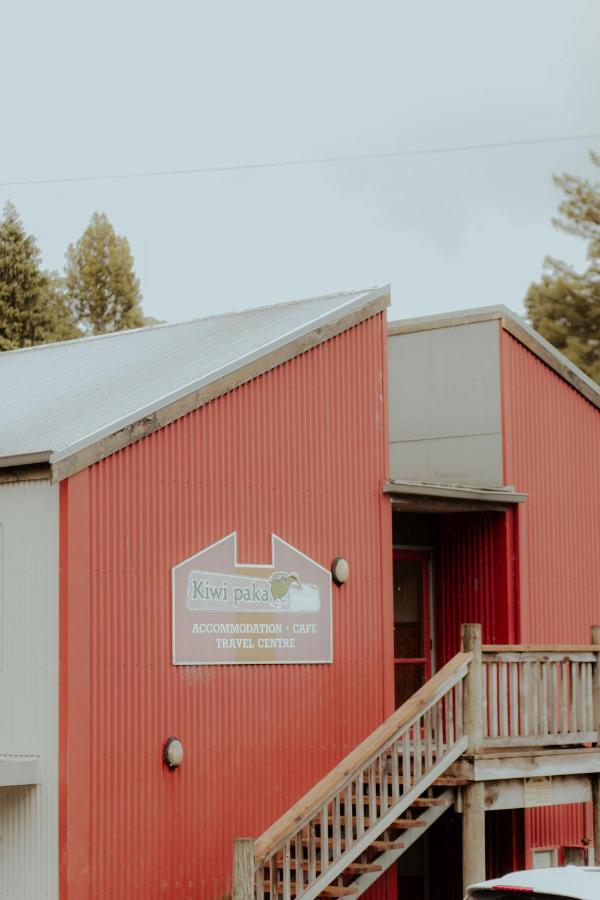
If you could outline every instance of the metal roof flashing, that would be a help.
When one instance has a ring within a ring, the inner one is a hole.
[[[34,348],[0,355],[0,366],[9,359],[14,382],[29,388],[31,408],[24,423],[15,404],[4,423],[0,411],[0,433],[6,441],[4,454],[0,442],[0,468],[17,465],[16,459],[49,460],[53,481],[59,481],[164,426],[243,383],[258,376],[384,310],[390,303],[390,286],[327,296],[199,319],[177,325],[165,325]],[[61,368],[56,395],[51,395],[58,371],[48,381],[48,369],[59,356]],[[52,451],[38,452],[29,436],[39,436]],[[123,397],[115,399],[115,373],[123,376]],[[94,406],[95,392],[103,391],[101,411]],[[152,353],[158,348],[162,356],[154,372]],[[196,351],[205,365],[195,365],[188,357]],[[77,391],[77,372],[83,372],[84,388]],[[11,412],[17,435],[10,446]],[[71,373],[67,360],[74,355],[78,368]],[[105,371],[100,353],[107,351],[109,358]],[[144,383],[143,368],[149,369],[149,384]],[[71,422],[64,410],[74,410]],[[128,376],[137,383],[131,387],[127,380]],[[132,360],[128,360],[129,349],[134,350]],[[35,421],[37,403],[40,421]],[[172,353],[167,340],[174,341]],[[35,389],[42,385],[41,396]]]
[[[504,305],[496,305],[390,322],[387,333],[391,336],[479,323],[488,321],[499,320],[503,328],[551,368],[596,407],[600,409],[600,387],[581,370],[536,331],[520,316]]]
[[[488,488],[465,485],[418,482],[392,478],[383,483],[382,492],[390,497],[393,507],[399,510],[419,512],[503,511],[514,505],[526,502],[529,494],[517,492],[512,486],[500,486],[496,488]]]

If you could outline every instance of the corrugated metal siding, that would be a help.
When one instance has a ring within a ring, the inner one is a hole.
[[[591,624],[600,623],[600,530],[600,415],[597,409],[508,333],[501,331],[502,388],[503,396],[505,482],[530,495],[527,501],[519,510],[520,591],[521,641],[526,642],[588,642]],[[538,810],[527,814],[528,847],[580,844],[583,830],[583,805],[566,808]]]
[[[383,644],[391,628],[389,507],[379,490],[387,471],[387,435],[385,429],[385,319],[378,315],[71,478],[64,490],[66,541],[79,541],[79,550],[68,555],[69,580],[62,624],[69,686],[62,694],[69,721],[63,732],[65,759],[89,753],[89,768],[65,769],[64,811],[71,807],[82,828],[64,827],[63,896],[81,900],[86,897],[209,898],[228,892],[233,836],[258,835],[386,715],[384,689],[390,697],[391,664],[384,663]],[[351,581],[333,594],[334,665],[183,667],[171,666],[170,567],[233,530],[238,530],[238,559],[269,562],[272,530],[327,567],[338,553],[350,560]],[[186,757],[180,770],[168,773],[161,762],[162,743],[172,733],[182,738]],[[86,594],[89,598],[89,623],[85,619]],[[77,629],[68,618],[82,616]]]
[[[600,473],[599,457],[600,437],[600,412],[573,388],[506,332],[502,332],[502,374],[504,421],[504,461],[506,482],[530,495],[519,511],[520,548],[521,638],[523,642],[589,641],[591,624],[600,623]]]
[[[0,753],[36,755],[40,756],[41,784],[37,786],[0,788],[0,897],[10,900],[54,900],[58,895],[58,494],[58,488],[45,481],[0,484],[0,542],[0,625]]]
[[[437,553],[435,601],[436,607],[436,629],[438,666],[444,665],[460,648],[461,624],[468,622],[481,623],[484,643],[505,643],[514,639],[514,605],[512,571],[512,512],[476,512],[441,516],[439,523],[439,545]]]

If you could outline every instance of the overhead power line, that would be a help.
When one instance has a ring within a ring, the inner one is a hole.
[[[65,177],[6,181],[0,183],[0,187],[10,187],[137,179],[197,175],[234,172],[335,164],[348,162],[391,159],[499,149],[592,140],[600,138],[600,132],[589,134],[477,144],[374,153],[355,154],[239,164],[228,164],[195,168]]]

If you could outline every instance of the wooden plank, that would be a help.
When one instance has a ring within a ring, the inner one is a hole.
[[[463,807],[462,818],[462,831],[463,885],[465,894],[469,885],[486,879],[485,860],[485,824],[484,785],[479,783],[473,783],[462,790]]]
[[[342,850],[341,819],[340,800],[339,796],[335,796],[333,803],[333,817],[332,828],[333,850],[332,861],[337,860],[341,854]]]
[[[372,842],[371,847],[376,850],[383,851],[394,850],[404,848],[404,845],[402,841],[396,841],[376,840]]]
[[[549,805],[560,805],[581,802],[589,802],[592,798],[590,775],[580,775],[578,776],[545,776],[528,779],[509,779],[485,782],[485,807],[487,811],[537,807]],[[534,789],[537,782],[542,783],[538,794]]]
[[[316,831],[314,822],[311,822],[308,827],[309,831],[308,837],[309,837],[307,857],[308,881],[309,884],[316,877],[317,871],[317,850],[315,841],[316,837]]]
[[[508,736],[509,732],[508,724],[509,704],[508,679],[508,663],[503,662],[499,664],[499,735]]]
[[[488,665],[484,665],[484,670],[487,671],[489,690],[489,733],[491,737],[497,737],[498,733],[499,711],[497,671],[497,663],[493,662]]]
[[[235,838],[233,848],[233,900],[254,900],[255,895],[254,872],[254,868],[255,851],[253,838]]]
[[[485,694],[482,688],[481,626],[477,624],[463,624],[461,631],[461,641],[463,652],[472,654],[463,690],[463,713],[465,734],[469,741],[469,752],[474,752],[482,746],[484,722],[482,715]]]
[[[337,897],[344,896],[353,895],[357,894],[357,890],[352,887],[335,886],[331,885],[321,890],[321,896],[326,896]]]
[[[576,655],[581,654],[587,656],[598,652],[598,647],[593,644],[566,644],[562,645],[558,644],[551,645],[521,644],[505,645],[482,645],[482,654],[495,656],[508,654],[510,655],[514,654],[520,657],[525,654],[555,654],[559,656],[575,654]]]
[[[395,742],[392,747],[392,755],[391,760],[392,768],[391,775],[392,797],[393,803],[397,802],[400,796],[400,786],[401,788],[400,780],[398,755],[399,745]]]
[[[382,866],[375,863],[357,863],[355,862],[348,865],[344,873],[353,874],[383,872]]]
[[[352,782],[348,782],[344,795],[344,834],[347,848],[353,845],[354,839],[354,834],[353,827],[354,821],[352,816],[353,800]]]
[[[540,735],[530,735],[519,736],[515,738],[511,737],[485,738],[484,743],[484,749],[495,748],[536,747],[546,747],[570,744],[576,746],[597,742],[597,732],[567,732],[566,734],[550,735],[552,734]]]
[[[510,736],[518,736],[519,732],[519,667],[517,663],[507,663],[509,669],[510,691]]]
[[[475,756],[471,764],[468,760],[462,760],[454,768],[477,781],[495,781],[507,779],[549,776],[561,776],[583,774],[600,773],[600,750],[594,748],[569,751],[555,750],[540,752],[536,750],[529,753],[515,751],[509,755],[495,756]]]
[[[358,774],[355,799],[356,811],[357,837],[358,839],[364,834],[365,828],[364,805],[364,776],[362,772]]]
[[[326,804],[321,808],[320,819],[320,827],[321,841],[319,845],[321,846],[321,858],[322,862],[321,867],[322,871],[327,867],[329,860],[328,842],[326,840],[323,844],[323,839],[329,834],[328,823],[329,818],[328,813],[328,804]],[[314,839],[316,846],[319,839]]]
[[[283,864],[282,868],[283,872],[283,900],[288,900],[291,896],[291,869],[290,865],[291,855],[290,841],[288,839],[283,846]]]

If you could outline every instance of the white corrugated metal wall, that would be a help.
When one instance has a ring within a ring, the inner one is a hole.
[[[0,787],[0,897],[7,900],[39,900],[58,897],[58,520],[58,488],[46,481],[0,484],[0,520],[3,542],[0,560],[0,753],[40,755],[41,784],[33,787]]]

